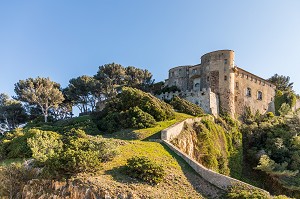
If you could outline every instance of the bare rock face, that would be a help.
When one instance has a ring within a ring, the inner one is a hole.
[[[31,199],[35,198],[40,199],[137,199],[141,198],[136,195],[136,194],[131,192],[121,193],[115,193],[110,190],[106,189],[97,188],[90,186],[83,185],[79,182],[71,181],[63,182],[57,181],[43,180],[39,180],[35,179],[30,181],[27,185],[25,185],[21,194],[21,198],[27,199],[26,198]]]

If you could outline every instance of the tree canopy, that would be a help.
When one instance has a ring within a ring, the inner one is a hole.
[[[293,82],[290,82],[290,77],[288,76],[280,75],[276,74],[274,75],[270,78],[267,80],[272,83],[276,86],[277,90],[284,91],[292,91],[293,87]]]
[[[28,116],[23,106],[20,101],[10,99],[8,95],[1,93],[0,96],[0,131],[4,132],[2,131],[12,130],[18,127],[22,124],[24,124],[27,120]]]
[[[52,81],[48,78],[36,77],[38,78],[29,78],[25,80],[19,80],[19,82],[15,84],[15,89],[14,89],[17,96],[15,98],[19,100],[31,104],[29,105],[34,105],[38,106],[41,110],[44,116],[45,122],[47,122],[48,112],[50,108],[57,108],[59,104],[63,102],[64,98],[62,93],[60,89],[60,85],[57,83]]]
[[[92,77],[85,75],[76,78],[72,78],[69,82],[68,88],[64,89],[64,93],[65,93],[67,98],[71,101],[78,107],[82,114],[90,111],[94,111],[96,108],[96,104],[101,98],[101,92],[102,94],[100,82]]]

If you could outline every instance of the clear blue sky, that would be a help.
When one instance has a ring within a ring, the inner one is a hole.
[[[253,0],[249,1],[233,0],[208,0],[204,1],[198,0],[108,0],[86,1],[62,0],[37,1],[25,0],[23,1],[0,1],[0,91],[14,96],[14,85],[18,80],[36,76],[48,77],[60,83],[63,87],[67,86],[69,79],[82,75],[94,75],[97,71],[99,65],[115,62],[126,66],[130,65],[147,69],[152,72],[157,82],[165,79],[169,68],[180,65],[195,64],[200,63],[200,56],[211,51],[223,49],[233,49],[236,53],[235,61],[238,66],[262,77],[267,78],[276,73],[290,76],[295,85],[296,92],[300,94],[300,0]]]

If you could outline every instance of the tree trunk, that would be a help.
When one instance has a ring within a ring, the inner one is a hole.
[[[47,119],[48,115],[46,112],[44,115],[44,122],[47,123]]]

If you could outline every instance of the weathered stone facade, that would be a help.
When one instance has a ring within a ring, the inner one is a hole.
[[[201,58],[201,63],[196,65],[179,66],[169,70],[169,78],[165,81],[165,86],[176,86],[182,91],[171,95],[178,95],[202,107],[206,112],[214,114],[219,113],[219,108],[223,111],[228,113],[232,116],[238,117],[244,113],[245,107],[250,107],[253,113],[258,110],[261,114],[269,111],[274,112],[274,106],[275,86],[264,79],[248,72],[236,66],[234,60],[234,51],[230,50],[220,50],[205,54]],[[170,94],[166,93],[158,96],[159,98],[163,99]]]

